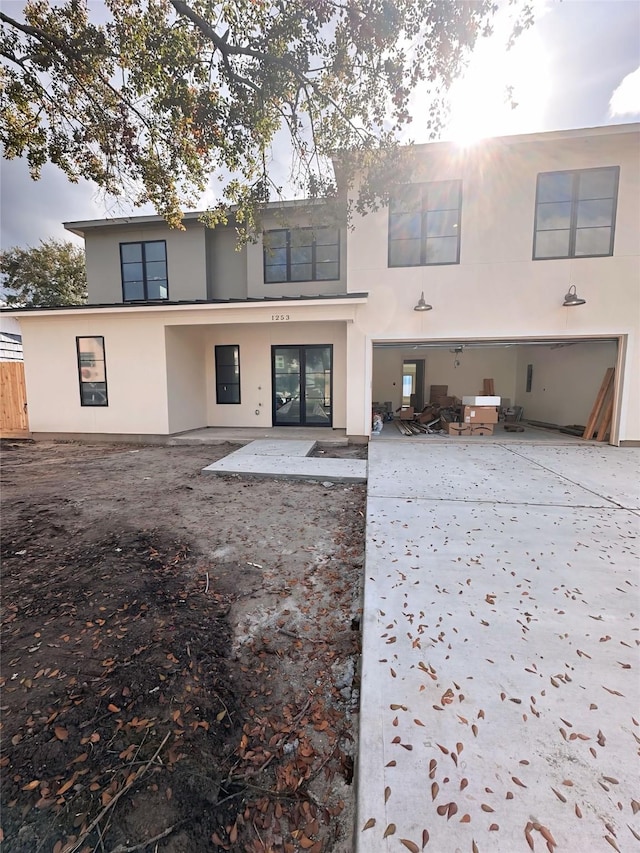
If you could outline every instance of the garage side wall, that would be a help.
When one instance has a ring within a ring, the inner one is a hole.
[[[25,354],[25,367],[30,428],[32,432],[146,434],[164,434],[168,433],[165,343],[163,326],[151,319],[82,315],[73,316],[23,317],[21,321]],[[105,344],[108,406],[81,406],[75,336],[103,336]]]
[[[616,366],[617,343],[578,343],[554,347],[534,346],[518,348],[516,404],[524,407],[524,418],[560,425],[586,424],[607,368]],[[532,367],[531,392],[526,392],[527,367],[530,363]]]

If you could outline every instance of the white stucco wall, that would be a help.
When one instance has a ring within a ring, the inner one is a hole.
[[[314,305],[303,303],[273,303],[268,305],[204,306],[167,309],[147,308],[72,309],[24,313],[22,321],[26,358],[26,380],[31,432],[143,434],[168,434],[206,426],[272,426],[271,377],[271,345],[331,344],[333,348],[333,428],[345,428],[347,373],[346,361],[347,327],[353,323],[357,305],[350,300],[338,300]],[[75,342],[76,336],[104,336],[109,405],[105,407],[81,407]],[[242,404],[221,406],[216,403],[214,348],[216,344],[236,344],[240,346]]]
[[[283,323],[278,324],[242,325],[227,325],[216,327],[208,327],[205,333],[205,354],[207,377],[207,426],[272,427],[272,418],[271,346],[331,344],[333,349],[333,428],[345,429],[346,419],[346,332],[345,323],[316,322],[312,323]],[[240,350],[241,390],[241,404],[216,404],[214,346],[239,344]]]
[[[597,129],[592,132],[572,132],[487,141],[465,150],[446,144],[418,147],[414,181],[461,179],[463,183],[461,261],[458,265],[404,268],[387,268],[388,213],[385,209],[356,220],[348,236],[348,290],[370,292],[367,309],[358,312],[358,327],[366,341],[419,341],[598,336],[627,336],[628,343],[619,424],[619,440],[640,440],[640,384],[637,367],[640,358],[640,136],[637,125]],[[536,179],[539,172],[620,165],[620,181],[613,257],[532,261]],[[573,283],[587,304],[572,308],[562,307],[563,296]],[[412,311],[422,291],[434,310],[422,313]],[[360,428],[354,421],[352,429],[362,429],[370,417],[365,407],[360,419]]]
[[[165,327],[167,401],[168,405],[168,432],[173,433],[199,428],[206,424],[206,385],[205,336],[201,327],[183,326]]]
[[[79,311],[68,315],[29,316],[22,321],[29,422],[31,432],[159,434],[168,433],[165,339],[163,327],[147,317],[97,314]],[[81,406],[76,349],[76,336],[96,336],[104,336],[109,406],[103,407]]]

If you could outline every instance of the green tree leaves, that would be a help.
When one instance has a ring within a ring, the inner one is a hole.
[[[293,154],[292,171],[304,193],[310,186],[316,196],[336,193],[330,157],[338,150],[350,153],[342,160],[343,179],[349,180],[348,166],[393,150],[399,132],[411,121],[410,98],[419,84],[425,90],[424,121],[435,131],[439,123],[438,98],[458,71],[463,57],[487,27],[495,8],[490,0],[444,3],[439,0],[303,0],[110,0],[90,7],[81,0],[27,0],[22,15],[0,13],[0,138],[6,157],[27,157],[34,179],[46,161],[58,165],[72,181],[87,177],[113,196],[124,196],[136,206],[149,202],[173,227],[181,227],[182,208],[194,206],[213,175],[220,180],[219,206],[211,212],[210,225],[232,204],[240,205],[240,219],[249,229],[255,225],[255,211],[264,198],[278,193],[270,173],[271,148],[280,129],[285,128]]]
[[[70,242],[52,239],[47,241],[41,241],[39,246],[26,248],[14,247],[0,254],[0,274],[7,304],[13,306],[50,307],[64,305],[75,305],[86,302],[87,295],[84,251]]]

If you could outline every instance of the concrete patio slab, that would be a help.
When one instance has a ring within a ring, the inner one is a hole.
[[[271,456],[296,457],[307,457],[312,453],[317,443],[315,440],[311,441],[295,440],[255,440],[233,452],[236,455],[248,455]]]
[[[235,452],[202,469],[202,473],[224,475],[232,474],[266,478],[283,478],[295,480],[309,480],[348,483],[360,483],[367,481],[367,462],[363,460],[355,460],[309,457],[297,457],[261,456],[249,454],[240,454]]]
[[[426,444],[403,442],[378,442],[369,444],[370,471],[368,493],[371,497],[386,496],[408,496],[430,500],[466,500],[567,506],[612,506],[611,500],[524,457],[521,448],[492,445],[477,446],[470,443]],[[575,448],[563,447],[558,449],[570,454]]]
[[[445,455],[427,461],[420,445],[403,459],[405,471],[390,484],[384,455],[370,445],[356,844],[357,853],[423,849],[446,853],[528,853],[548,850],[545,834],[557,842],[557,851],[637,850],[640,820],[632,801],[637,799],[637,755],[640,733],[638,537],[639,516],[604,500],[594,507],[581,503],[591,492],[569,483],[565,496],[562,476],[508,453],[479,460],[474,452],[449,445]],[[411,489],[420,483],[416,468],[436,474],[431,484],[447,493],[446,476],[457,476],[453,501],[416,496]],[[618,494],[633,493],[632,476],[620,471]],[[507,504],[509,478],[517,474],[517,504]],[[496,493],[504,502],[491,498],[484,477],[498,479]],[[475,482],[482,498],[464,490],[464,482]],[[429,456],[442,450],[430,445]],[[405,492],[391,494],[405,483]]]
[[[322,427],[274,427],[270,428],[248,427],[206,427],[171,436],[166,443],[173,446],[178,445],[220,444],[225,443],[244,445],[254,440],[264,439],[269,441],[280,440],[314,440],[324,446],[338,446],[343,447],[349,444],[345,430]]]

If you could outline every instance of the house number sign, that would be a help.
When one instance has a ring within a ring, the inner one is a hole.
[[[290,320],[290,315],[288,314],[272,314],[272,321],[286,321]]]

